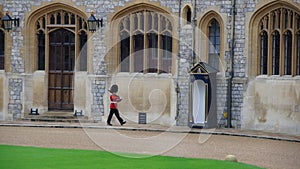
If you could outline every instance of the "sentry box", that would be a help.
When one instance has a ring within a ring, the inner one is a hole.
[[[213,128],[217,127],[217,115],[216,82],[216,76],[217,70],[204,62],[200,62],[194,65],[190,71],[190,96],[189,100],[190,106],[189,112],[188,123],[189,127],[208,128]]]

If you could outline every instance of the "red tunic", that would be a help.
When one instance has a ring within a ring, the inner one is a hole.
[[[117,109],[117,102],[120,102],[121,100],[118,95],[112,94],[110,97],[110,101],[111,101],[110,105],[110,109]]]

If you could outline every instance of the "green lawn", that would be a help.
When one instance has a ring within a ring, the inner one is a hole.
[[[185,158],[161,156],[156,156],[144,158],[128,158],[123,156],[119,156],[112,153],[102,151],[84,150],[62,149],[40,148],[16,146],[0,145],[0,169],[102,169],[161,169],[212,169],[258,169],[259,167],[238,163],[214,160]]]

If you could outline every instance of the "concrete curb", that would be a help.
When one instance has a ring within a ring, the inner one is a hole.
[[[29,127],[52,128],[66,128],[99,129],[106,129],[123,130],[138,131],[157,132],[161,132],[182,133],[199,134],[232,136],[243,137],[255,138],[260,139],[265,139],[282,141],[295,142],[300,143],[300,136],[296,136],[279,134],[275,133],[259,132],[259,134],[255,134],[256,131],[248,131],[236,129],[231,129],[230,131],[226,129],[193,129],[186,127],[167,127],[156,125],[155,127],[151,126],[144,126],[140,125],[136,126],[129,127],[131,126],[107,126],[104,124],[100,125],[86,124],[81,125],[79,124],[68,124],[70,123],[62,124],[51,124],[29,123],[9,123],[5,122],[7,123],[0,123],[0,127]],[[161,127],[159,128],[154,128],[156,127]]]

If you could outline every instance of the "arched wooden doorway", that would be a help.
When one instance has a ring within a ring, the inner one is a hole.
[[[54,31],[49,34],[49,72],[48,95],[48,110],[74,110],[73,95],[74,97],[73,90],[74,79],[75,49],[75,34],[69,30],[63,29],[59,29]]]

